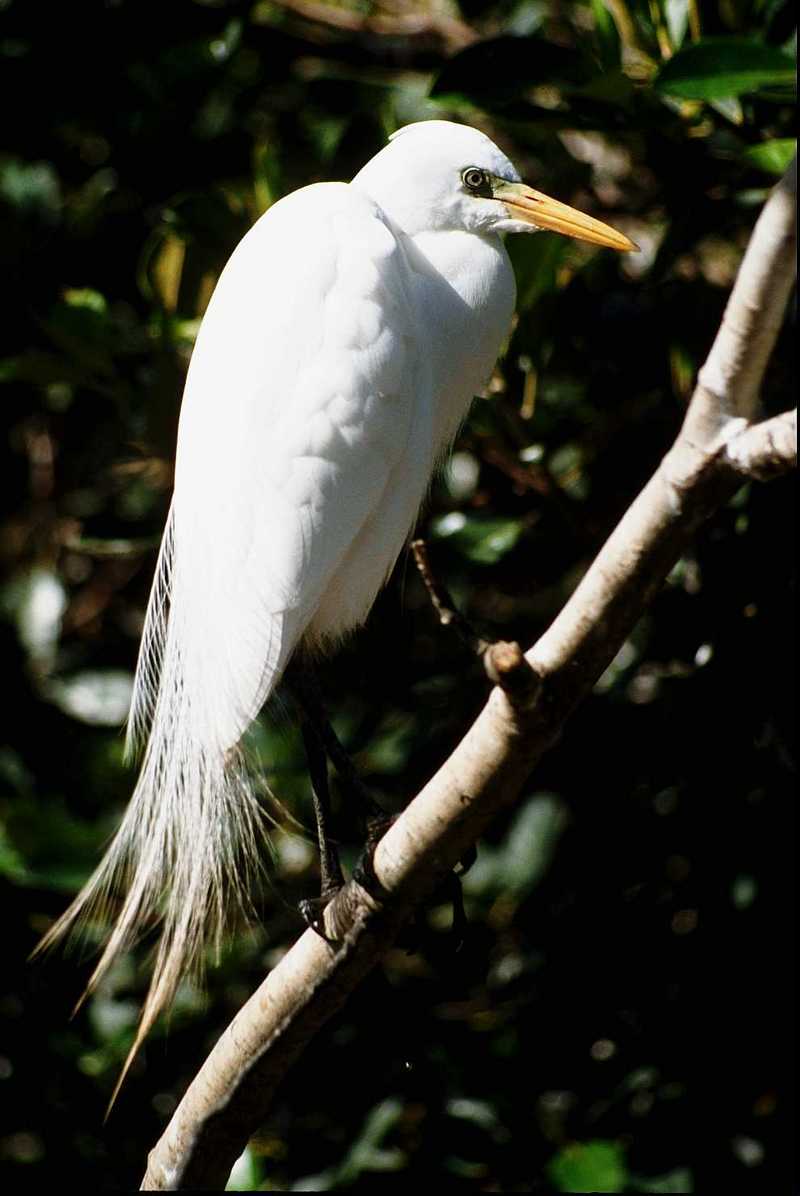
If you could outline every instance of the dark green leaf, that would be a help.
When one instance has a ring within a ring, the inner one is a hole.
[[[517,282],[518,310],[522,312],[532,306],[547,292],[555,289],[559,267],[571,248],[570,242],[562,237],[551,235],[538,235],[513,238],[508,247],[514,265]]]
[[[0,362],[0,382],[27,382],[37,385],[47,385],[58,382],[79,380],[82,372],[64,357],[49,352],[32,349],[20,355]]]
[[[639,1176],[635,1177],[636,1190],[642,1193],[662,1194],[666,1196],[670,1194],[685,1194],[694,1192],[693,1175],[688,1167],[678,1167],[672,1171],[652,1178]]]
[[[614,67],[620,64],[620,41],[618,32],[610,13],[603,0],[591,0],[591,5],[597,39],[603,64],[607,67]]]
[[[627,104],[634,98],[636,87],[630,78],[622,70],[610,70],[596,75],[578,88],[572,87],[565,90],[570,103],[579,98],[605,104],[619,105]]]
[[[653,85],[662,93],[684,99],[706,100],[745,94],[767,86],[788,86],[795,78],[795,65],[792,59],[782,51],[752,39],[729,37],[714,37],[704,39],[679,51],[661,69]]]
[[[28,870],[22,855],[10,840],[4,827],[0,826],[0,875],[15,883],[24,884],[28,877]]]
[[[582,55],[571,49],[549,42],[538,36],[526,37],[500,37],[479,42],[467,48],[446,63],[432,85],[431,95],[460,94],[482,102],[507,102],[523,95],[532,88],[544,83],[584,83],[591,71]]]

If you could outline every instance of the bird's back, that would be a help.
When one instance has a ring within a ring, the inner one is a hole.
[[[335,639],[364,617],[409,528],[387,527],[382,550],[358,553],[359,535],[393,486],[422,493],[432,466],[431,393],[426,357],[408,293],[409,271],[398,242],[370,200],[344,184],[320,184],[293,194],[266,213],[240,244],[224,270],[206,313],[190,366],[181,413],[174,496],[168,533],[172,544],[162,588],[169,593],[168,627],[154,625],[155,637],[145,638],[140,658],[138,700],[154,708],[153,678],[179,668],[182,686],[193,695],[192,721],[198,739],[225,747],[235,743],[260,708],[302,635]],[[337,572],[354,554],[361,562],[345,592],[336,586]],[[327,616],[313,623],[322,606]]]

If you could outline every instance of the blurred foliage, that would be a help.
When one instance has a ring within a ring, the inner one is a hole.
[[[88,975],[88,957],[28,967],[25,955],[97,860],[132,790],[120,736],[159,533],[166,513],[181,383],[199,321],[225,257],[258,214],[281,194],[316,179],[351,176],[398,125],[437,114],[478,124],[503,145],[533,185],[607,217],[643,247],[626,258],[547,235],[512,239],[520,313],[504,356],[420,522],[436,566],[472,620],[486,632],[530,643],[556,614],[602,541],[670,443],[714,332],[760,203],[793,152],[794,7],[786,0],[515,0],[378,4],[254,0],[86,0],[80,6],[1,0],[3,145],[0,151],[0,256],[7,300],[0,345],[2,411],[0,649],[6,704],[0,760],[0,860],[7,931],[0,1080],[5,1096],[0,1154],[8,1184],[135,1187],[149,1146],[220,1030],[301,928],[294,904],[315,889],[314,850],[290,825],[278,832],[259,925],[232,944],[203,996],[188,980],[170,1020],[146,1045],[107,1126],[101,1121],[147,982],[147,946],[124,961],[72,1021],[68,1015]],[[476,1191],[786,1191],[793,1121],[789,1102],[792,717],[790,479],[743,490],[700,536],[534,778],[521,804],[493,828],[464,884],[470,932],[459,953],[450,951],[445,908],[427,912],[413,954],[397,948],[301,1061],[231,1179],[236,1190],[404,1189],[414,1181]],[[434,619],[413,568],[404,561],[366,628],[324,673],[329,706],[365,777],[390,808],[399,808],[449,753],[487,692],[479,667]],[[306,827],[310,809],[298,738],[287,719],[265,717],[256,738],[273,789]],[[792,348],[785,328],[764,391],[768,412],[791,404]]]

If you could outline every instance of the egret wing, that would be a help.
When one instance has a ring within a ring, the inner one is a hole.
[[[295,193],[268,211],[241,242],[222,274],[202,324],[188,374],[180,421],[174,498],[138,672],[133,727],[147,723],[160,686],[179,687],[187,699],[194,733],[205,743],[233,746],[259,710],[364,527],[386,498],[387,487],[406,457],[411,438],[424,444],[419,427],[426,417],[423,355],[408,288],[408,270],[401,245],[372,201],[343,184],[319,184]],[[391,530],[396,542],[387,563],[390,568],[409,526]],[[431,465],[415,452],[416,467],[426,479]],[[360,605],[369,608],[382,577]]]

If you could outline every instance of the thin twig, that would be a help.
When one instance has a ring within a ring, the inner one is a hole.
[[[415,561],[441,625],[454,627],[469,648],[482,657],[487,678],[504,691],[512,705],[521,710],[532,708],[539,691],[539,677],[528,661],[517,643],[501,641],[491,642],[479,637],[468,622],[457,609],[449,592],[433,571],[425,541],[417,538],[411,545]]]
[[[428,593],[431,603],[442,626],[453,628],[465,644],[477,655],[483,655],[489,646],[489,642],[477,634],[466,619],[458,610],[447,588],[436,575],[431,565],[426,543],[423,539],[416,539],[410,543],[417,569]]]

